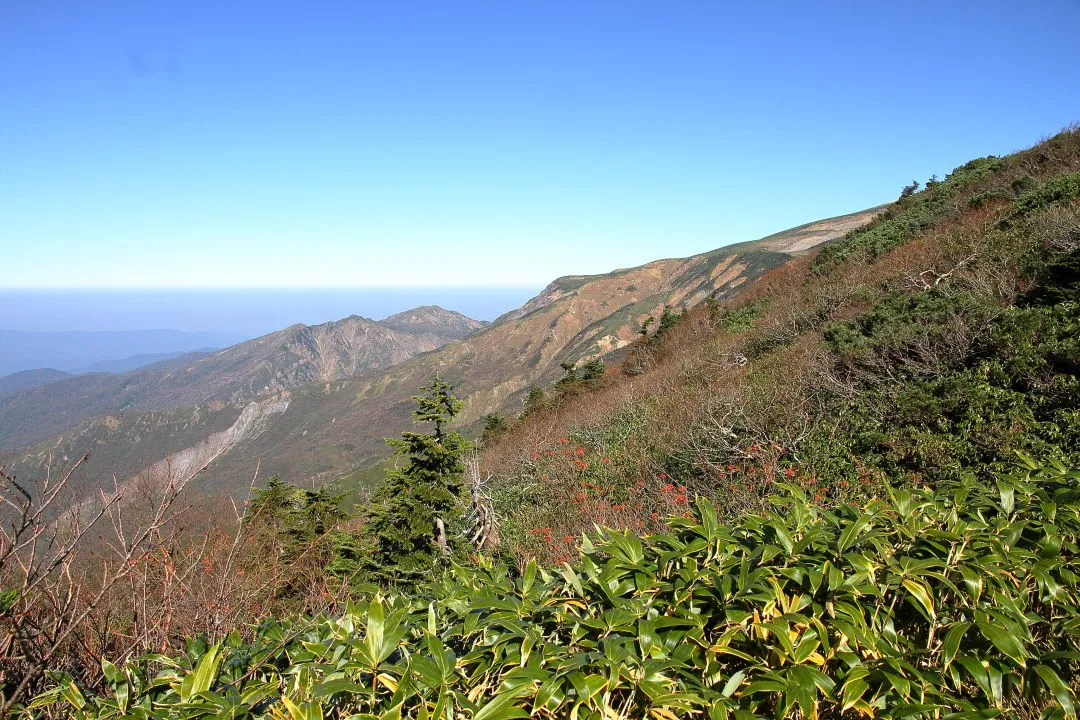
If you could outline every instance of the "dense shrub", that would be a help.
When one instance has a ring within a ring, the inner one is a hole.
[[[1022,214],[1038,209],[1050,204],[1066,202],[1080,197],[1080,171],[1052,178],[1034,190],[1022,196],[1013,203],[1013,209],[1015,213]]]
[[[837,353],[845,382],[858,389],[833,402],[837,426],[818,428],[807,442],[807,462],[835,477],[851,478],[871,467],[895,477],[907,476],[929,481],[956,476],[967,468],[986,475],[1010,461],[1015,450],[1074,461],[1080,452],[1080,305],[1071,298],[1077,294],[1076,253],[1051,264],[1043,273],[1045,279],[1015,306],[996,311],[968,294],[921,293],[914,295],[889,295],[869,311],[849,321],[834,323],[824,333],[826,344]]]
[[[957,168],[942,181],[929,185],[921,192],[907,193],[888,211],[864,227],[852,231],[846,237],[823,248],[816,261],[817,271],[823,271],[835,264],[856,256],[876,257],[887,250],[902,244],[928,229],[954,209],[954,199],[962,190],[986,181],[988,177],[1003,170],[1004,162],[1001,158],[990,156],[969,162]]]
[[[968,717],[1015,716],[1045,707],[1044,717],[1075,717],[1075,699],[1067,683],[1080,668],[1080,474],[1059,465],[1040,469],[1030,462],[1025,472],[999,476],[992,486],[968,477],[930,491],[897,489],[863,504],[821,509],[796,487],[783,487],[769,510],[725,527],[707,502],[698,503],[693,518],[673,518],[669,532],[640,539],[631,533],[604,531],[585,541],[579,560],[549,572],[531,563],[516,580],[489,566],[462,567],[415,596],[377,596],[354,603],[343,616],[263,624],[250,643],[236,635],[219,644],[192,643],[181,657],[149,656],[106,671],[112,690],[92,696],[62,680],[32,706],[40,710],[60,703],[78,717],[192,718],[206,716],[409,718],[674,718],[839,717],[936,718],[957,711]]]

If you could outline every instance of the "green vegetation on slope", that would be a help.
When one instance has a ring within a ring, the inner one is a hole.
[[[927,230],[947,216],[954,206],[957,196],[1003,169],[1003,159],[992,156],[971,161],[956,169],[941,182],[930,181],[922,192],[904,195],[896,206],[887,210],[873,222],[848,234],[843,240],[826,245],[816,258],[815,267],[821,271],[850,258],[865,259],[879,257],[883,252],[902,244],[916,235]]]
[[[57,689],[39,697],[35,710],[69,708],[90,716],[196,717],[203,716],[478,718],[891,718],[1074,717],[1080,654],[1080,472],[1080,204],[1072,178],[1080,171],[1080,131],[1070,130],[1018,155],[973,161],[918,193],[914,185],[878,220],[811,257],[775,268],[747,288],[734,305],[713,301],[666,319],[627,350],[620,371],[594,369],[586,379],[566,362],[567,377],[546,392],[533,388],[523,417],[488,434],[478,476],[498,519],[500,544],[490,558],[436,557],[431,522],[463,508],[414,493],[427,485],[457,495],[462,442],[439,448],[430,435],[413,434],[410,471],[391,473],[367,528],[336,538],[357,569],[373,547],[408,536],[410,552],[380,555],[379,587],[356,585],[345,613],[277,619],[191,643],[186,655],[138,657],[104,669],[111,688],[95,694],[56,675]],[[447,392],[421,421],[454,416],[457,406]]]
[[[1074,456],[1080,445],[1080,307],[1076,301],[1049,302],[1020,300],[1019,304],[996,312],[990,307],[979,307],[978,299],[965,293],[950,297],[934,291],[912,296],[890,295],[872,310],[851,321],[833,324],[824,332],[827,345],[841,356],[847,379],[858,388],[873,384],[872,391],[858,393],[841,405],[839,431],[813,437],[816,466],[837,476],[849,476],[855,468],[844,459],[856,457],[892,477],[919,476],[932,481],[972,468],[984,475],[1012,461],[1016,450],[1043,457]],[[985,326],[967,353],[960,348],[956,334],[974,323]],[[1042,285],[1043,298],[1077,290],[1075,282],[1066,287]],[[963,315],[968,324],[959,327],[955,321]]]
[[[1080,248],[1080,205],[1068,189],[1080,163],[1080,132],[1067,131],[1022,154],[967,163],[944,181],[907,195],[881,216],[804,262],[796,261],[763,276],[730,305],[707,302],[664,330],[627,348],[620,376],[572,396],[553,391],[487,449],[483,465],[497,478],[495,498],[504,522],[503,538],[515,554],[562,560],[567,548],[537,542],[537,529],[550,528],[554,538],[578,534],[598,522],[633,529],[656,529],[677,494],[710,497],[730,520],[764,507],[775,479],[793,478],[826,503],[871,496],[892,484],[937,484],[970,472],[986,479],[1008,467],[1018,452],[1075,465],[1080,459],[1080,314],[1077,301]]]
[[[641,539],[628,532],[604,531],[587,540],[577,563],[548,572],[531,563],[517,579],[489,566],[455,567],[450,576],[411,595],[377,596],[353,604],[343,616],[264,622],[247,642],[236,632],[219,644],[191,643],[186,654],[173,658],[151,656],[105,668],[110,690],[91,696],[62,681],[34,703],[39,709],[58,702],[80,718],[282,717],[427,718],[679,718],[840,717],[846,713],[879,718],[1011,717],[1045,708],[1043,718],[1075,716],[1075,700],[1068,685],[1080,658],[1080,472],[1031,466],[1023,473],[998,477],[993,487],[969,477],[929,490],[896,490],[867,503],[820,510],[797,487],[782,487],[767,510],[725,527],[707,502],[699,502],[694,518],[672,520],[669,532]]]

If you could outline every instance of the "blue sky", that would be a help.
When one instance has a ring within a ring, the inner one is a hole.
[[[1080,2],[1068,1],[943,3],[499,2],[68,2],[0,0],[0,236],[6,287],[250,287],[539,286],[562,274],[603,272],[664,257],[689,255],[894,199],[904,183],[944,172],[972,157],[1024,148],[1080,117]]]

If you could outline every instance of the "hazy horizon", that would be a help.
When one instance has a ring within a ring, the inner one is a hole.
[[[396,313],[424,305],[438,305],[478,320],[491,320],[521,305],[542,288],[408,288],[248,288],[130,289],[105,288],[87,289],[0,289],[0,330],[27,332],[94,332],[172,330],[190,333],[219,332],[252,338],[299,323],[312,325],[357,315],[379,320]]]

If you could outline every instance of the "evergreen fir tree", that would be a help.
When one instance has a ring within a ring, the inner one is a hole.
[[[505,433],[509,426],[505,418],[497,412],[493,412],[483,417],[483,428],[479,439],[480,445],[485,446],[491,445],[501,436]]]
[[[364,529],[371,551],[364,564],[368,578],[384,583],[413,582],[428,578],[446,552],[461,549],[464,543],[461,533],[465,486],[463,456],[471,444],[457,433],[447,430],[446,426],[462,409],[463,403],[451,394],[452,386],[436,377],[425,389],[425,394],[412,397],[417,406],[412,415],[418,422],[431,424],[432,429],[429,433],[403,432],[401,439],[386,439],[397,454],[409,458],[409,465],[388,471],[381,486],[374,493],[369,517]],[[440,520],[444,529],[445,547],[439,547],[437,529]]]
[[[655,318],[653,316],[649,316],[648,318],[643,321],[639,328],[638,332],[643,338],[648,336],[649,328],[651,324],[655,322]]]
[[[265,538],[280,543],[283,555],[289,556],[307,551],[309,544],[320,539],[347,516],[340,506],[344,496],[325,489],[305,490],[281,481],[277,475],[269,479],[265,488],[254,490],[245,518],[245,522],[254,523],[258,532],[263,533]]]
[[[545,391],[541,388],[534,385],[529,387],[526,395],[523,399],[523,406],[522,411],[519,416],[519,419],[524,419],[539,409],[544,405],[546,398]]]
[[[673,313],[670,306],[665,305],[661,316],[659,320],[657,329],[653,336],[653,340],[658,340],[663,336],[665,332],[678,323],[681,317]]]
[[[596,358],[584,364],[582,371],[581,379],[587,381],[599,379],[603,377],[605,372],[605,366],[603,362],[600,358]]]

